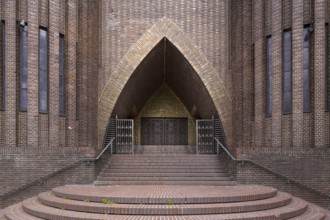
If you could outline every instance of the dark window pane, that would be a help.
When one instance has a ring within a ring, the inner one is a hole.
[[[3,110],[5,109],[5,22],[3,21],[1,21],[1,27],[0,25],[1,30],[0,39],[1,37],[0,43],[1,41],[1,50],[0,54],[1,58],[0,79],[0,109]]]
[[[64,88],[65,84],[64,79],[64,36],[60,34],[59,39],[59,111],[61,115],[65,114],[65,108],[64,97],[65,99],[64,92]]]
[[[267,116],[271,116],[272,112],[272,41],[271,37],[267,37],[267,61],[266,65],[267,69],[266,76],[266,114]]]
[[[284,40],[283,47],[284,45],[283,52],[284,54],[283,59],[284,77],[283,82],[284,80],[283,91],[284,96],[283,105],[283,109],[284,113],[291,113],[292,109],[292,93],[291,89],[292,84],[291,79],[291,30],[288,30],[284,32]]]
[[[304,28],[304,35],[303,42],[304,40],[303,59],[303,99],[304,97],[303,104],[304,112],[309,112],[310,110],[310,83],[309,70],[310,50],[310,36],[311,34],[309,30],[309,27],[308,26]]]
[[[43,29],[40,29],[39,36],[39,111],[43,112],[47,112],[48,110],[48,47],[48,43],[47,30]]]
[[[20,87],[21,91],[20,96],[20,109],[23,110],[27,110],[27,101],[28,71],[28,26],[26,25],[24,26],[20,26]]]

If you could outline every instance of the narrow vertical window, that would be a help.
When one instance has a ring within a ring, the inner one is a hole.
[[[266,116],[271,116],[272,114],[272,41],[271,36],[268,36],[267,39],[267,50],[266,73]]]
[[[42,112],[46,113],[48,110],[48,41],[47,30],[44,28],[40,28],[39,31],[39,111]]]
[[[252,49],[252,58],[253,56],[252,65],[252,90],[251,99],[252,103],[251,107],[252,107],[251,111],[251,115],[253,122],[255,118],[255,45],[253,42]]]
[[[1,61],[0,66],[1,64],[0,73],[0,99],[1,97],[0,104],[0,110],[4,110],[5,108],[5,22],[3,21],[1,21],[1,27],[0,25],[1,31],[0,36],[1,50],[0,54],[1,58]]]
[[[329,111],[329,27],[328,22],[325,27],[325,44],[326,48],[325,49],[325,82],[325,102],[326,100],[325,107],[325,111]]]
[[[20,75],[20,110],[26,111],[27,109],[27,97],[28,91],[27,93],[28,87],[27,88],[28,75],[28,63],[27,59],[28,45],[28,28],[27,24],[23,24],[25,25],[20,25]]]
[[[310,39],[312,31],[311,27],[309,25],[304,27],[303,38],[303,108],[304,112],[310,112],[310,74],[309,70],[310,64]]]
[[[64,115],[65,113],[65,103],[64,92],[65,88],[64,73],[64,35],[60,34],[59,37],[59,111],[60,115]]]
[[[283,79],[284,83],[283,88],[283,112],[286,113],[291,113],[292,111],[292,76],[291,71],[292,67],[291,52],[291,45],[292,39],[291,30],[285,30],[283,36],[284,41],[283,44],[283,62],[284,74]]]

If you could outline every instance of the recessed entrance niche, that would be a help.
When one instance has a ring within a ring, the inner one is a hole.
[[[136,144],[140,145],[195,145],[195,119],[191,115],[182,102],[171,89],[168,85],[164,84],[152,95],[140,112],[140,113],[135,119],[135,136]]]

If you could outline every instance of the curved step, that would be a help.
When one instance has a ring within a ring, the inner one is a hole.
[[[58,209],[46,206],[40,203],[36,197],[28,199],[23,202],[23,210],[29,214],[35,216],[42,218],[49,219],[85,220],[87,219],[91,220],[110,219],[143,219],[148,220],[155,219],[155,212],[151,216],[139,215],[139,214],[134,216],[126,215],[109,215],[108,213],[102,214],[79,212],[62,209]],[[204,215],[193,216],[194,219],[205,219],[212,220],[210,219],[225,220],[249,220],[282,219],[286,219],[301,215],[305,212],[307,208],[307,204],[300,199],[294,198],[290,204],[286,206],[270,210],[241,213],[226,214]],[[180,216],[172,215],[171,216],[157,215],[157,218],[167,220],[173,219],[173,218],[181,220],[185,219],[189,219],[189,216],[185,215]]]
[[[201,181],[196,180],[178,181],[130,181],[100,181],[96,180],[95,182],[94,180],[94,185],[97,186],[117,185],[185,185],[183,186],[192,185],[196,185],[215,186],[231,186],[236,185],[236,181],[209,181],[205,180]]]
[[[161,186],[157,185],[141,186],[136,185],[130,186],[104,186],[82,185],[69,185],[65,186],[57,187],[52,190],[53,194],[59,197],[75,200],[97,202],[102,202],[102,198],[108,198],[112,201],[116,201],[118,203],[141,204],[166,204],[169,199],[172,199],[174,204],[216,203],[242,202],[265,199],[273,197],[277,194],[277,190],[274,188],[254,185],[236,186]]]
[[[136,214],[145,215],[149,215],[153,214],[160,215],[189,215],[212,214],[222,214],[244,212],[250,212],[276,208],[288,205],[291,201],[291,195],[284,193],[280,193],[276,196],[268,199],[262,200],[244,202],[226,203],[200,204],[180,204],[168,205],[165,203],[161,205],[157,204],[156,205],[144,204],[117,204],[117,203],[109,205],[101,203],[63,199],[55,196],[49,192],[39,194],[39,200],[42,204],[56,208],[74,211],[96,213],[105,213],[123,215],[132,215]]]
[[[4,214],[4,218],[2,219],[11,220],[39,220],[42,218],[38,218],[34,216],[32,216],[23,211],[22,204],[23,203],[17,203],[17,204],[10,206],[6,208]]]
[[[305,213],[299,216],[292,218],[289,219],[292,220],[300,220],[304,219],[309,220],[325,220],[325,215],[320,208],[312,204],[308,204],[308,208]]]

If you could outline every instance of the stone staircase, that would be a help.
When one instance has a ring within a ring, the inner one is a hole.
[[[216,155],[202,155],[188,154],[180,148],[175,150],[180,150],[181,153],[172,153],[157,152],[149,148],[148,153],[131,155],[113,155],[111,159],[106,167],[97,178],[97,180],[93,183],[98,186],[107,185],[234,185],[236,184],[228,171]]]
[[[164,185],[106,186],[80,185],[69,185],[55,188],[50,192],[46,192],[5,209],[0,219],[69,219],[80,220],[114,219],[112,220],[127,219],[133,220],[142,219],[148,220],[155,219],[160,219],[169,220],[174,219],[185,220],[190,219],[203,220],[222,219],[233,220],[262,220],[270,219],[274,220],[285,219],[326,220],[330,219],[326,211],[314,205],[270,187],[252,185],[246,186],[186,186]]]
[[[113,155],[108,164],[92,185],[70,185],[58,187],[49,192],[45,192],[0,211],[0,220],[19,219],[29,220],[42,219],[88,220],[104,219],[119,220],[125,219],[130,220],[158,220],[187,220],[191,219],[198,220],[278,220],[282,219],[307,220],[330,220],[330,212],[317,206],[270,187],[254,185],[237,185],[229,173],[216,155],[198,155],[186,153],[192,150],[183,146],[169,149],[150,146],[139,150],[144,154],[124,155]]]

